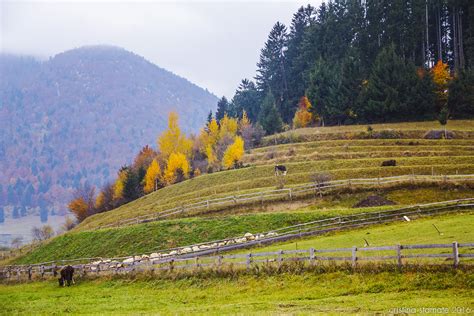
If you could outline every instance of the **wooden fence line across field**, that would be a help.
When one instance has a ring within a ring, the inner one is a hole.
[[[193,211],[210,211],[212,207],[217,206],[222,207],[244,205],[250,202],[262,202],[280,199],[286,199],[291,200],[312,194],[322,196],[322,194],[334,189],[341,188],[354,188],[368,186],[376,186],[378,187],[389,184],[424,182],[437,182],[446,183],[452,181],[474,181],[474,174],[458,175],[411,175],[371,178],[362,178],[339,180],[328,181],[321,183],[309,183],[282,189],[260,191],[251,193],[232,195],[220,198],[205,200],[190,204],[179,206],[158,212],[152,215],[143,215],[119,221],[115,223],[85,228],[92,230],[124,226],[161,220],[173,216],[184,214]]]
[[[449,259],[455,268],[461,264],[461,259],[466,258],[465,265],[474,262],[468,258],[474,258],[474,243],[462,243],[454,242],[450,244],[433,244],[399,245],[375,247],[358,247],[329,249],[319,249],[313,248],[298,250],[282,250],[270,252],[258,252],[254,253],[208,256],[195,256],[188,258],[171,258],[154,260],[150,259],[145,262],[120,263],[111,261],[97,264],[83,264],[73,265],[80,277],[89,274],[99,275],[104,274],[114,274],[145,271],[157,271],[161,270],[170,271],[181,269],[190,269],[195,272],[201,270],[206,267],[219,270],[227,266],[243,266],[249,269],[260,264],[275,264],[279,266],[286,262],[303,261],[312,264],[320,264],[325,261],[341,261],[350,262],[354,268],[360,262],[367,262],[382,263],[387,262],[396,264],[401,268],[410,259],[426,259],[435,260],[442,257],[444,263]],[[9,280],[19,280],[38,278],[44,279],[49,276],[57,276],[62,266],[49,263],[43,263],[38,265],[18,266],[7,267],[0,271],[0,279]],[[363,255],[371,252],[382,252],[384,255]],[[433,253],[430,249],[445,249],[449,250]],[[405,254],[405,250],[411,252]],[[431,263],[439,263],[439,261]]]
[[[458,211],[459,209],[470,211],[474,208],[474,198],[467,198],[440,202],[430,203],[395,209],[375,212],[353,214],[312,221],[285,227],[254,235],[253,239],[237,242],[235,241],[244,238],[242,236],[212,241],[191,245],[168,249],[156,250],[155,253],[159,253],[163,258],[184,259],[199,256],[211,255],[234,250],[269,244],[305,237],[324,234],[333,231],[351,228],[356,228],[374,224],[386,223],[401,220],[405,220],[407,216],[411,220],[419,217],[435,215]],[[142,259],[143,256],[133,256],[129,255],[124,257],[105,258],[82,258],[45,262],[27,266],[61,265],[97,261],[120,261],[133,258],[133,262],[147,261],[147,259]],[[23,268],[27,265],[18,265],[14,266],[5,266],[4,269],[13,268]],[[185,249],[198,249],[187,252],[182,251]],[[261,235],[265,236],[261,238],[254,238]],[[135,259],[135,257],[140,257],[140,259]]]

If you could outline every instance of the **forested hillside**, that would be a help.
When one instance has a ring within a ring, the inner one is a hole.
[[[219,101],[217,115],[218,119],[225,113],[239,117],[245,109],[253,123],[258,121],[269,134],[291,127],[300,99],[305,95],[311,105],[310,110],[318,124],[327,125],[437,119],[442,112],[449,118],[465,118],[474,116],[474,2],[465,0],[433,0],[427,1],[411,0],[343,1],[324,2],[318,9],[311,6],[302,7],[295,13],[289,28],[278,21],[272,29],[262,50],[257,66],[255,82],[244,78],[231,101],[223,98]]]
[[[186,119],[185,132],[193,132],[204,123],[207,115],[215,106],[217,99],[214,95],[134,54],[119,48],[104,46],[96,46],[76,49],[59,54],[43,62],[27,57],[0,55],[0,221],[5,216],[21,217],[30,212],[38,213],[40,207],[43,218],[52,210],[66,212],[65,202],[70,199],[72,190],[86,183],[99,186],[110,180],[121,166],[130,160],[144,144],[154,144],[158,133],[166,127],[166,119],[169,111],[174,110]]]

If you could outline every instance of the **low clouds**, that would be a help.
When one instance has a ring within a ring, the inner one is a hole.
[[[271,28],[276,21],[280,21],[288,25],[294,12],[302,5],[306,5],[307,1],[296,0],[287,2],[265,1],[261,2],[241,1],[200,2],[192,1],[165,2],[157,1],[124,2],[114,1],[78,1],[1,1],[0,21],[1,25],[0,43],[2,52],[30,54],[45,58],[66,50],[86,45],[107,44],[119,46],[143,56],[156,64],[184,77],[216,94],[231,97],[240,80],[245,77],[254,78],[259,53]]]

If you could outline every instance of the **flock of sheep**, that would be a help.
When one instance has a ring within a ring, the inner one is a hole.
[[[122,267],[143,263],[156,263],[156,261],[163,259],[170,259],[175,256],[198,252],[222,247],[234,244],[242,244],[250,241],[266,239],[278,236],[278,234],[274,232],[270,232],[266,234],[262,233],[258,234],[247,233],[240,237],[216,242],[212,242],[204,244],[182,247],[169,252],[161,253],[155,252],[148,255],[147,254],[128,257],[121,261],[119,261],[112,259],[105,259],[94,261],[90,263],[90,269],[95,272],[101,266],[104,268],[115,269],[124,268]]]

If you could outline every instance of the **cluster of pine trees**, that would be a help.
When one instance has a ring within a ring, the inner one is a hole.
[[[178,124],[178,115],[172,111],[169,115],[167,128],[157,139],[157,151],[147,145],[137,154],[132,164],[122,167],[119,171],[115,181],[104,186],[96,196],[95,188],[86,185],[77,190],[69,204],[69,209],[76,217],[80,221],[93,214],[108,211],[168,185],[180,182],[186,179],[198,176],[202,173],[210,173],[224,169],[238,168],[242,166],[242,159],[245,149],[257,144],[263,136],[263,131],[250,123],[247,115],[244,110],[241,120],[230,117],[226,114],[219,120],[210,115],[207,122],[198,135],[192,135],[188,137],[182,132]]]
[[[291,125],[304,97],[308,98],[313,116],[322,124],[340,124],[437,119],[441,111],[449,111],[449,116],[454,118],[473,117],[474,110],[474,2],[466,0],[335,0],[323,4],[317,9],[311,6],[301,7],[294,15],[289,29],[279,21],[274,25],[261,52],[255,82],[244,78],[230,102],[224,96],[218,103],[217,117],[227,114],[239,118],[245,110],[252,122],[259,122],[269,135]]]

